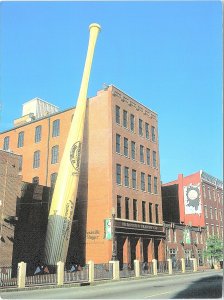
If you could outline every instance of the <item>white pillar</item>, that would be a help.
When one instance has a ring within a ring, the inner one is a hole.
[[[181,258],[182,269],[182,273],[185,273],[186,271],[185,263],[185,259],[183,258]]]
[[[25,288],[25,284],[26,272],[26,263],[24,262],[20,262],[18,265],[18,276],[17,278],[18,288]]]
[[[135,273],[135,277],[140,277],[140,264],[139,260],[134,260],[134,267]]]
[[[57,285],[63,285],[64,283],[64,262],[60,261],[58,262],[57,263]]]
[[[153,274],[156,275],[157,275],[157,260],[155,259],[152,260],[153,266]]]
[[[191,258],[189,259],[193,261],[193,272],[197,272],[197,259],[195,258]]]
[[[168,267],[169,273],[170,274],[174,273],[172,271],[172,259],[167,259],[168,263]]]
[[[88,261],[87,265],[88,263],[88,270],[89,280],[90,284],[92,282],[94,282],[94,261]]]
[[[119,262],[120,261],[109,261],[109,263],[113,265],[113,280],[119,280],[120,278]]]

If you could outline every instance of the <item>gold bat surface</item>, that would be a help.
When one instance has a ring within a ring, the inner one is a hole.
[[[85,118],[87,95],[88,85],[92,62],[96,41],[101,28],[99,24],[94,23],[89,26],[90,34],[86,59],[79,94],[75,111],[69,132],[60,164],[49,214],[45,245],[45,264],[54,265],[59,261],[66,261],[70,237],[75,205],[76,201],[80,171],[81,159],[81,155]]]

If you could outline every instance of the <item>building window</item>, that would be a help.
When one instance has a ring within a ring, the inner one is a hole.
[[[116,123],[119,124],[120,124],[120,107],[116,105]]]
[[[151,175],[148,175],[148,192],[151,193],[152,192],[151,185]]]
[[[137,184],[136,183],[136,170],[132,170],[132,188],[135,189],[136,189]]]
[[[124,167],[124,185],[127,187],[129,187],[129,168],[128,167]]]
[[[41,138],[42,126],[40,125],[36,127],[35,130],[35,143],[37,143],[41,141]]]
[[[39,168],[40,166],[40,151],[39,150],[34,152],[33,163],[33,168]]]
[[[203,186],[203,196],[205,200],[206,198],[206,192],[204,184]]]
[[[140,146],[140,162],[143,163],[144,163],[144,148],[141,144]]]
[[[155,206],[155,211],[156,223],[159,223],[159,208],[157,203]]]
[[[149,203],[149,222],[152,223],[152,203]]]
[[[23,156],[20,155],[19,158],[19,171],[22,171],[23,161]]]
[[[60,135],[60,120],[58,119],[54,121],[53,122],[53,126],[52,137],[56,137]]]
[[[145,222],[146,220],[146,216],[145,205],[146,205],[145,201],[142,201],[142,221]]]
[[[150,149],[147,148],[146,151],[146,157],[147,165],[150,165]]]
[[[205,204],[204,206],[205,218],[208,218],[207,206]]]
[[[51,152],[51,164],[54,164],[58,162],[59,154],[59,146],[57,145],[55,146],[53,146]]]
[[[209,230],[209,226],[210,225],[206,224],[206,230],[207,236],[208,238],[210,234]]]
[[[4,139],[3,150],[9,150],[9,136],[6,136]]]
[[[133,199],[133,220],[137,221],[137,200],[135,199]]]
[[[144,191],[145,191],[145,173],[141,172],[141,190]]]
[[[121,196],[117,196],[117,218],[121,218]]]
[[[39,184],[39,177],[35,176],[37,177],[33,177],[32,182],[34,184]]]
[[[220,233],[219,232],[219,228],[217,224],[216,227],[216,234],[219,239]]]
[[[156,140],[155,132],[155,128],[156,127],[152,126],[151,127],[152,141],[155,142]]]
[[[145,123],[145,135],[148,140],[149,138],[149,124],[147,123]]]
[[[122,165],[118,164],[116,166],[116,182],[117,184],[121,184],[121,166]]]
[[[211,228],[211,233],[213,237],[214,235],[214,225],[212,223]]]
[[[118,134],[116,134],[116,152],[119,153],[120,153],[120,149],[121,145],[120,144],[121,136]]]
[[[58,173],[52,173],[51,176],[51,187],[54,188],[54,186],[55,186]]]
[[[132,159],[134,159],[135,161],[136,155],[136,146],[135,142],[131,141],[131,155]]]
[[[24,146],[24,132],[23,131],[19,133],[18,136],[18,142],[17,147],[20,148]]]
[[[139,121],[139,135],[142,136],[143,136],[143,129],[142,124],[143,126],[143,122],[140,118]]]
[[[154,193],[157,194],[158,192],[158,186],[157,181],[157,177],[154,177]]]
[[[127,158],[128,156],[128,139],[126,138],[124,138],[124,154]]]
[[[156,155],[156,151],[153,151],[153,167],[156,168],[157,164]]]
[[[210,218],[213,219],[212,207],[210,207]]]
[[[125,218],[128,219],[129,219],[129,198],[125,197]]]
[[[208,188],[208,194],[210,200],[211,198],[211,192],[209,186]]]
[[[218,220],[217,212],[217,208],[215,208],[215,219]]]
[[[127,114],[128,114],[126,110],[123,110],[123,125],[126,129],[128,125],[128,118]]]
[[[134,131],[135,118],[133,114],[131,114],[130,117],[130,128],[133,133]]]

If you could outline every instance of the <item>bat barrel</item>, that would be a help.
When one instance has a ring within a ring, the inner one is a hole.
[[[57,178],[52,199],[51,207],[49,213],[47,230],[45,242],[45,264],[55,265],[59,261],[65,262],[66,260],[70,237],[75,205],[78,189],[78,185],[80,173],[82,147],[85,118],[88,85],[92,63],[96,41],[101,28],[99,24],[94,23],[89,26],[90,32],[88,47],[84,69],[79,94],[75,111],[69,132],[60,164]]]

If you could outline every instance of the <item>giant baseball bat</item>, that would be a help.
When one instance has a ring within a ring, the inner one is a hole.
[[[59,261],[66,261],[70,237],[73,217],[77,194],[80,172],[81,156],[86,106],[88,85],[92,62],[97,37],[100,30],[100,25],[94,23],[89,26],[90,34],[86,59],[76,108],[69,132],[60,164],[49,214],[47,230],[45,242],[45,264],[54,265]]]

